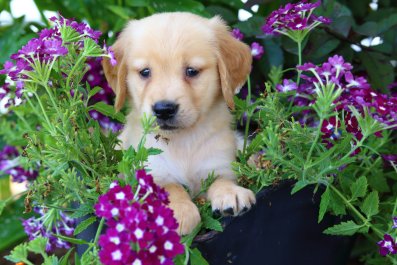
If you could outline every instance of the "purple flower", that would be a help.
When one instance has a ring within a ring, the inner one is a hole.
[[[54,40],[50,40],[44,41],[44,43],[43,52],[49,54],[49,55],[58,56],[66,55],[68,52],[67,48],[66,48],[62,46],[62,42],[61,40],[53,39]]]
[[[385,256],[389,254],[396,254],[397,252],[397,246],[394,240],[389,234],[385,234],[384,237],[384,239],[378,242],[379,250],[380,255]]]
[[[146,174],[145,170],[140,170],[135,173],[138,183],[135,191],[128,185],[122,187],[116,182],[112,183],[110,188],[107,193],[102,195],[98,198],[98,202],[95,206],[96,215],[103,217],[107,220],[107,230],[99,239],[99,244],[101,248],[99,255],[101,262],[106,265],[111,264],[173,264],[172,261],[175,256],[184,252],[184,247],[180,242],[180,238],[176,232],[178,225],[173,215],[172,210],[167,207],[168,202],[168,196],[165,190],[155,184],[151,175]]]
[[[397,228],[397,216],[392,218],[393,222],[392,228],[395,229]]]
[[[48,209],[40,208],[35,206],[34,211],[39,214],[39,217],[32,217],[28,219],[21,221],[23,226],[26,234],[28,235],[30,240],[32,240],[40,236],[45,237],[49,239],[46,248],[46,252],[52,252],[58,248],[65,248],[67,249],[71,247],[70,243],[64,241],[53,235],[54,234],[68,236],[72,236],[74,231],[75,221],[62,212],[59,212],[60,219],[53,223],[51,227],[45,227],[44,222],[45,214]]]
[[[113,52],[112,47],[107,47],[105,42],[104,47],[105,53],[107,54],[110,59],[110,62],[112,66],[115,66],[117,63],[114,53],[114,50]]]
[[[242,40],[244,38],[244,34],[239,30],[241,29],[235,28],[234,28],[231,33],[232,33],[232,36],[238,40]]]
[[[0,152],[0,173],[2,172],[12,177],[12,181],[20,183],[29,180],[33,180],[37,178],[38,174],[37,170],[31,169],[25,169],[20,166],[18,161],[19,153],[15,147],[6,145]]]
[[[254,59],[260,60],[264,53],[263,45],[262,47],[259,43],[256,42],[253,42],[251,45],[251,53]]]
[[[290,91],[297,90],[298,87],[296,83],[290,80],[284,78],[282,86],[281,84],[277,84],[276,87],[276,89],[280,92],[286,92]]]
[[[97,42],[101,35],[101,31],[96,31],[92,29],[85,23],[79,23],[75,21],[72,19],[67,19],[62,16],[58,13],[59,18],[55,17],[51,17],[49,20],[53,22],[60,28],[64,26],[69,26],[71,27],[79,33],[92,39],[96,42]]]
[[[311,29],[322,23],[327,24],[331,22],[330,19],[323,17],[319,17],[312,14],[314,9],[320,5],[320,0],[315,3],[306,3],[306,1],[302,1],[295,4],[289,3],[282,7],[277,10],[273,11],[266,20],[266,23],[262,27],[262,31],[266,34],[286,34],[286,32],[300,30]]]

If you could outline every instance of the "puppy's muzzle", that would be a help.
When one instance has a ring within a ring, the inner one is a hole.
[[[175,125],[174,124],[174,118],[176,115],[178,111],[179,107],[179,105],[174,102],[170,101],[164,101],[159,101],[155,103],[152,107],[153,113],[156,118],[157,118],[157,122],[160,126],[160,128],[165,129],[174,129]]]

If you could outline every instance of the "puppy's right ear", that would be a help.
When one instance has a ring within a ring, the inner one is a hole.
[[[128,93],[127,88],[127,79],[126,81],[128,71],[126,63],[126,59],[124,54],[125,52],[125,44],[123,38],[120,37],[115,43],[112,47],[112,49],[114,52],[117,63],[115,66],[112,65],[109,58],[103,58],[102,63],[103,68],[105,76],[110,86],[113,90],[116,95],[115,104],[115,108],[118,112],[123,106]]]

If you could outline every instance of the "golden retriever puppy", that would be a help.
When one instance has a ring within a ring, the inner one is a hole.
[[[185,185],[193,196],[200,190],[201,181],[207,178],[209,173],[214,172],[217,178],[207,191],[207,198],[211,203],[213,211],[218,211],[224,214],[237,215],[251,207],[255,200],[254,193],[236,184],[236,177],[231,168],[231,163],[235,158],[237,145],[235,135],[231,128],[231,116],[228,107],[234,108],[233,95],[244,84],[251,67],[251,55],[249,47],[232,37],[225,23],[218,17],[208,19],[188,13],[177,12],[157,14],[140,20],[130,21],[118,38],[113,47],[118,63],[114,68],[107,59],[102,62],[106,77],[116,94],[115,107],[118,111],[123,106],[125,99],[129,99],[132,108],[123,131],[120,136],[123,148],[136,147],[142,135],[141,116],[145,113],[155,115],[161,136],[151,134],[146,141],[147,147],[155,147],[164,151],[159,155],[151,156],[147,165],[150,169],[156,183],[164,187],[169,193],[170,205],[179,224],[179,234],[189,234],[200,221],[199,211],[184,188]]]

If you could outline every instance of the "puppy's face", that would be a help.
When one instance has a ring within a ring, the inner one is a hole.
[[[233,105],[232,98],[236,89],[243,84],[250,68],[251,57],[249,48],[232,37],[221,20],[217,18],[209,20],[187,13],[166,13],[156,15],[140,20],[130,22],[124,30],[113,47],[119,64],[114,68],[104,59],[104,70],[110,84],[116,93],[116,108],[120,108],[128,94],[133,102],[133,111],[141,114],[146,113],[156,116],[157,122],[161,129],[170,131],[194,126],[199,120],[204,118],[213,105],[225,100],[232,109]]]

